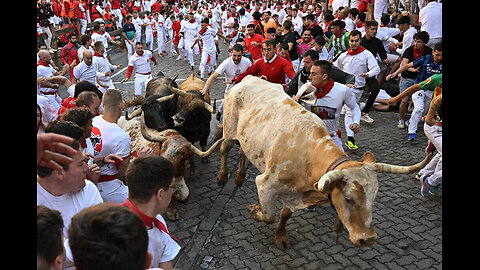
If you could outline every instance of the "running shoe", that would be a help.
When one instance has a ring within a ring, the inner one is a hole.
[[[351,150],[357,150],[358,148],[358,146],[354,143],[352,141],[346,140],[348,141],[344,144]]]
[[[397,128],[401,129],[405,128],[405,124],[404,120],[399,120],[398,123]]]
[[[180,60],[181,60],[182,56],[180,54],[176,59],[177,61]]]
[[[437,184],[437,186],[433,186],[429,191],[429,194],[436,196],[437,195],[440,193],[438,186]]]
[[[408,141],[415,141],[416,139],[416,134],[414,133],[410,134],[409,133]]]
[[[423,176],[421,190],[421,195],[424,197],[428,197],[430,193],[430,190],[435,186],[431,186],[428,182],[428,176]]]
[[[415,179],[419,180],[421,183],[423,175],[421,172],[419,172],[415,175]]]
[[[372,123],[375,121],[366,113],[361,116],[361,120],[362,120],[368,123]]]

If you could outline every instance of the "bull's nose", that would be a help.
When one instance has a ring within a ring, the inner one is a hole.
[[[357,246],[362,247],[366,247],[371,245],[375,243],[376,239],[376,235],[372,235],[374,236],[367,236],[359,238],[354,244]]]

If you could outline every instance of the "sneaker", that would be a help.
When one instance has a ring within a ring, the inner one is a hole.
[[[419,180],[421,182],[422,181],[423,173],[419,172],[415,175],[415,179]]]
[[[181,60],[182,56],[180,54],[176,59],[177,61],[180,60]]]
[[[347,140],[348,141],[344,144],[351,150],[357,150],[358,148],[358,146],[351,141]]]
[[[409,133],[408,141],[415,141],[416,139],[416,134],[414,133],[410,134]]]
[[[405,128],[405,124],[404,120],[399,120],[398,123],[397,128],[401,129]]]
[[[428,197],[430,193],[430,191],[433,187],[428,182],[428,178],[427,176],[423,176],[421,190],[421,195],[424,197]]]
[[[194,70],[194,66],[192,66],[190,68],[192,72]]]
[[[406,122],[405,120],[405,125],[408,127],[410,124],[410,120],[409,118]]]
[[[367,104],[365,102],[361,102],[360,101],[359,106],[362,111],[365,106]]]
[[[440,193],[438,186],[438,185],[433,187],[429,190],[429,194],[436,196],[437,195]]]
[[[361,120],[362,120],[368,123],[372,123],[375,121],[366,113],[361,116]]]

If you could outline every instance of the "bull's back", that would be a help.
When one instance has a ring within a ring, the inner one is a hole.
[[[281,85],[270,83],[255,77],[247,77],[242,82],[231,89],[227,95],[224,112],[224,135],[231,136],[239,140],[242,149],[251,162],[263,173],[266,167],[270,167],[274,164],[282,164],[289,167],[308,166],[308,162],[318,149],[326,145],[331,149],[333,142],[327,132],[326,127],[322,120],[304,108],[288,96]],[[234,134],[225,134],[230,132]]]

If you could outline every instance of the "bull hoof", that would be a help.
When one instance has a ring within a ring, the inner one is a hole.
[[[167,218],[171,221],[175,221],[180,219],[180,215],[178,209],[174,208],[176,209],[167,209],[166,214]]]
[[[225,173],[221,172],[220,172],[217,177],[217,184],[220,186],[224,186],[226,184],[227,180],[227,176],[228,176],[226,172]]]
[[[290,246],[290,242],[289,244],[288,238],[286,234],[286,232],[285,232],[281,234],[275,234],[274,242],[277,247],[277,248],[282,249],[288,249]]]
[[[241,187],[243,184],[245,179],[246,173],[238,173],[236,174],[235,183],[237,187]]]
[[[175,200],[180,202],[185,203],[188,201],[189,197],[189,195],[185,197],[177,193],[174,193],[173,195],[173,199],[175,199]]]
[[[248,209],[250,213],[255,221],[261,222],[263,221],[263,217],[262,208],[260,205],[254,205],[256,204],[248,206]]]

